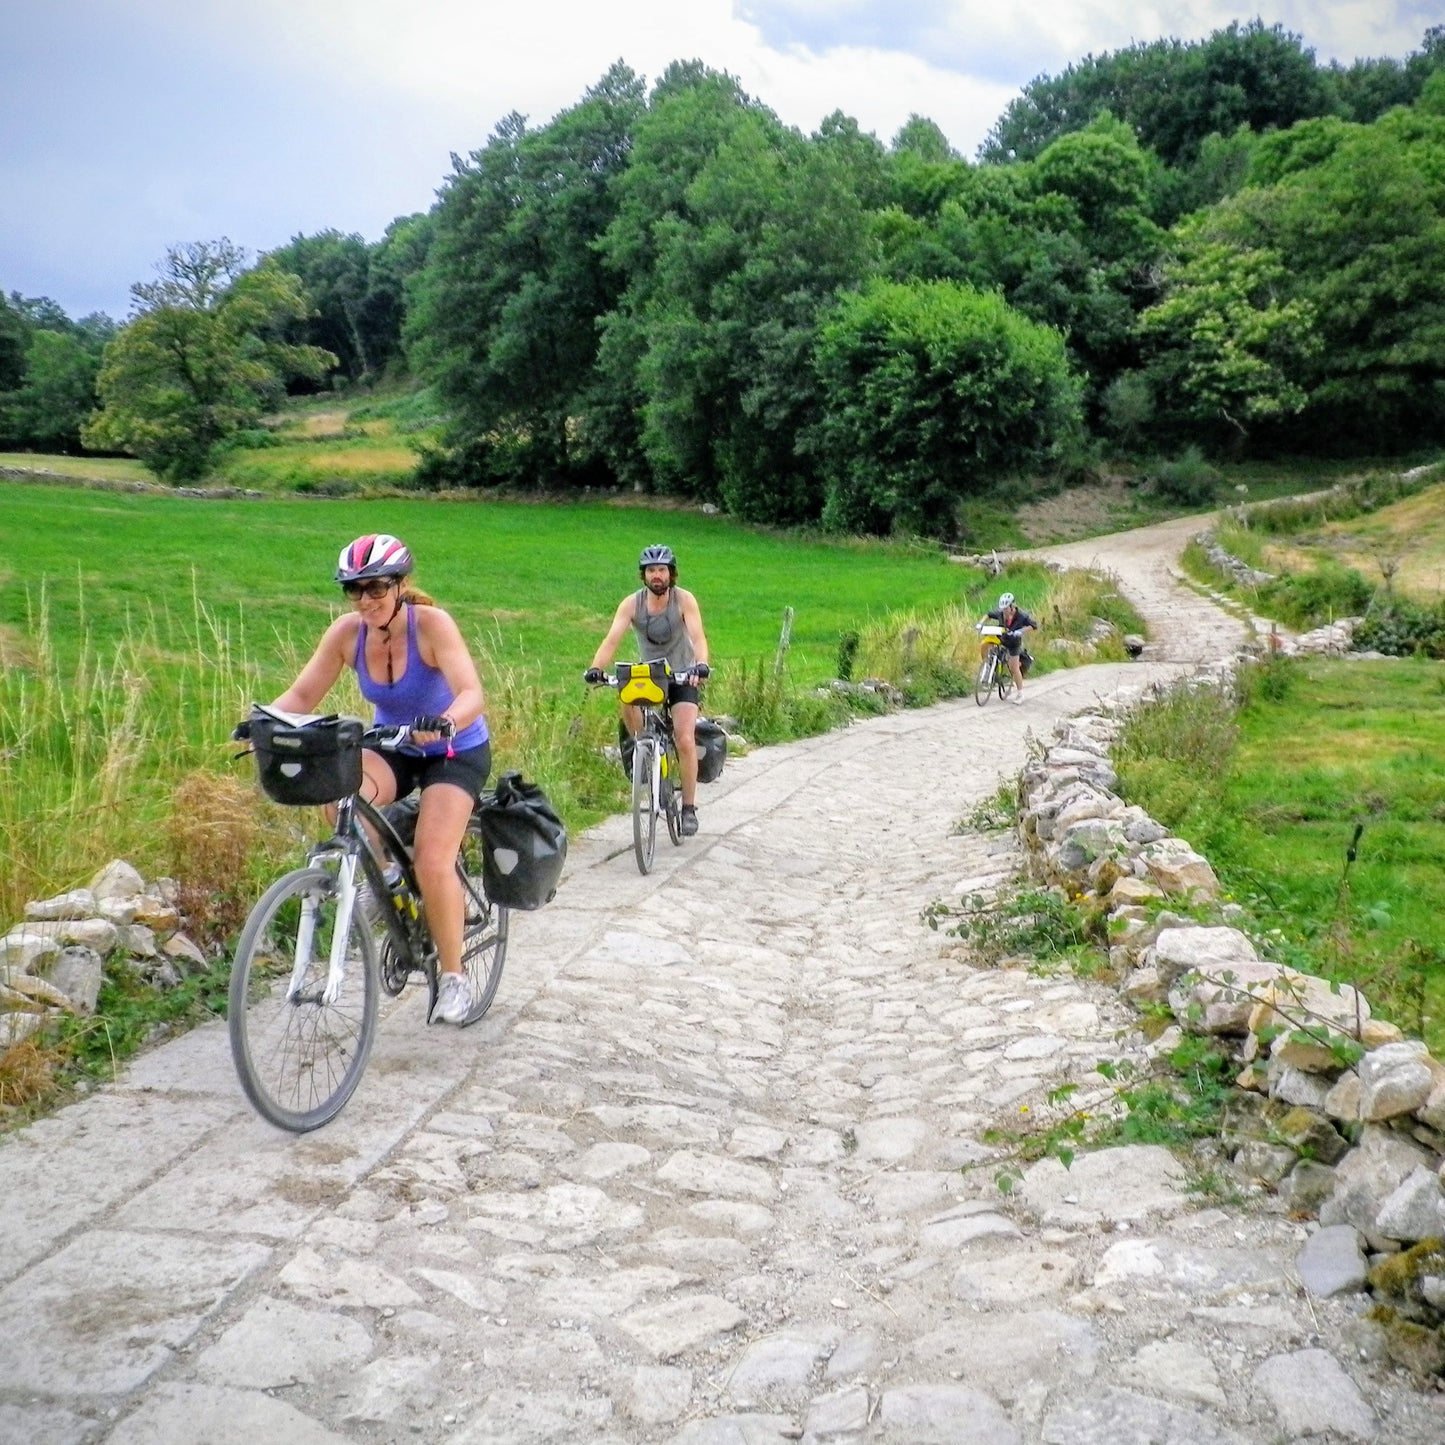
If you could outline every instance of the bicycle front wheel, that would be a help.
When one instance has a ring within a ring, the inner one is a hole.
[[[485,893],[482,868],[482,835],[474,820],[464,835],[458,861],[458,870],[464,897],[464,920],[462,962],[470,984],[472,1007],[461,1023],[464,1027],[481,1019],[491,1006],[499,984],[506,955],[509,926],[509,909],[491,901]]]
[[[647,875],[652,867],[655,853],[657,816],[653,796],[654,757],[657,745],[654,739],[639,735],[633,750],[632,801],[634,851],[641,874]]]
[[[674,744],[669,741],[663,752],[664,774],[661,781],[662,807],[670,840],[676,846],[680,846],[682,841],[681,824],[681,793],[682,779],[679,755]]]
[[[974,695],[976,704],[981,707],[989,701],[992,695],[998,663],[996,650],[991,648],[988,655],[980,662],[976,677]]]
[[[378,1008],[379,980],[373,941],[360,908],[353,908],[336,998],[329,1002],[324,995],[331,975],[330,954],[338,916],[337,879],[324,868],[302,868],[287,874],[270,887],[254,907],[241,934],[231,975],[228,1020],[232,1054],[242,1087],[255,1109],[272,1124],[298,1134],[315,1129],[334,1119],[358,1085],[372,1045]]]

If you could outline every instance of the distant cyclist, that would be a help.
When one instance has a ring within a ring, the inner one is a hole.
[[[412,743],[401,750],[364,751],[362,796],[379,807],[422,789],[412,856],[441,970],[436,1015],[449,1023],[462,1023],[472,1008],[462,962],[464,899],[454,866],[473,805],[490,772],[490,749],[482,686],[473,660],[453,618],[406,580],[414,568],[412,553],[396,536],[377,534],[361,536],[341,550],[335,577],[353,608],[332,623],[297,679],[272,706],[300,714],[314,711],[348,665],[355,669],[363,698],[374,705],[377,726],[410,726]]]
[[[643,548],[638,565],[643,587],[623,598],[608,631],[584,676],[589,683],[599,683],[629,626],[635,631],[640,662],[666,660],[673,673],[669,701],[682,775],[681,834],[692,837],[698,830],[696,799],[698,763],[695,729],[699,711],[698,682],[709,677],[708,648],[698,605],[692,593],[677,586],[677,561],[670,547],[658,544]],[[622,711],[626,727],[635,737],[642,723],[639,709],[623,704]]]
[[[1002,640],[1014,685],[1012,700],[1015,704],[1022,704],[1023,676],[1021,656],[1024,630],[1037,630],[1038,624],[1031,616],[1017,607],[1013,592],[1004,592],[999,598],[997,608],[988,612],[985,620],[999,623],[1005,631]]]

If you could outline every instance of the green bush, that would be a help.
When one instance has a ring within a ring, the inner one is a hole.
[[[1199,508],[1211,504],[1216,498],[1221,478],[1220,472],[1207,461],[1198,446],[1189,446],[1176,461],[1157,463],[1150,478],[1154,492],[1161,498],[1171,503],[1188,508]]]
[[[1445,658],[1445,606],[1428,607],[1397,599],[1367,615],[1354,632],[1354,645],[1357,649],[1375,651],[1391,656],[1421,655],[1435,659]]]
[[[1247,707],[1256,700],[1274,703],[1285,701],[1295,692],[1299,677],[1297,659],[1275,655],[1266,658],[1254,665],[1239,669],[1236,683],[1240,706]]]
[[[984,494],[1009,475],[1048,462],[1080,428],[1081,383],[1072,370],[1062,336],[1013,310],[999,295],[946,281],[899,284],[876,279],[859,292],[845,293],[820,326],[815,361],[823,398],[822,413],[810,439],[827,484],[823,523],[831,529],[940,535],[951,530],[959,500]]]
[[[1259,594],[1262,605],[1268,613],[1296,627],[1310,628],[1324,625],[1341,617],[1361,615],[1370,605],[1374,588],[1360,573],[1332,560],[1324,560],[1312,571],[1300,574],[1284,574],[1262,587]]]
[[[274,432],[265,428],[246,428],[232,434],[217,450],[217,456],[229,450],[256,450],[283,446],[287,443]]]

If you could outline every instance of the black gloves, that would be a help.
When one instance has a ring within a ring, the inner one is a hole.
[[[411,732],[416,733],[438,733],[449,739],[455,735],[455,724],[451,718],[444,715],[422,715],[415,718],[411,724]]]
[[[600,684],[604,681],[605,675],[602,669],[594,667],[589,667],[584,673],[584,680],[587,684],[594,685]]]
[[[692,671],[695,678],[700,681],[707,679],[710,675],[710,668],[708,663],[704,662],[698,662],[693,666]]]
[[[249,741],[251,737],[251,721],[248,717],[237,724],[231,735],[232,740],[239,742],[244,741]]]

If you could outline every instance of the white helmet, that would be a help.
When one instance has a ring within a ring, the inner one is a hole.
[[[1014,605],[1015,600],[1013,592],[1005,592],[999,596],[998,605],[999,610],[1009,607]]]
[[[376,579],[396,579],[409,575],[413,569],[412,555],[404,543],[390,534],[369,534],[359,537],[341,550],[335,575],[336,581],[343,584]]]

